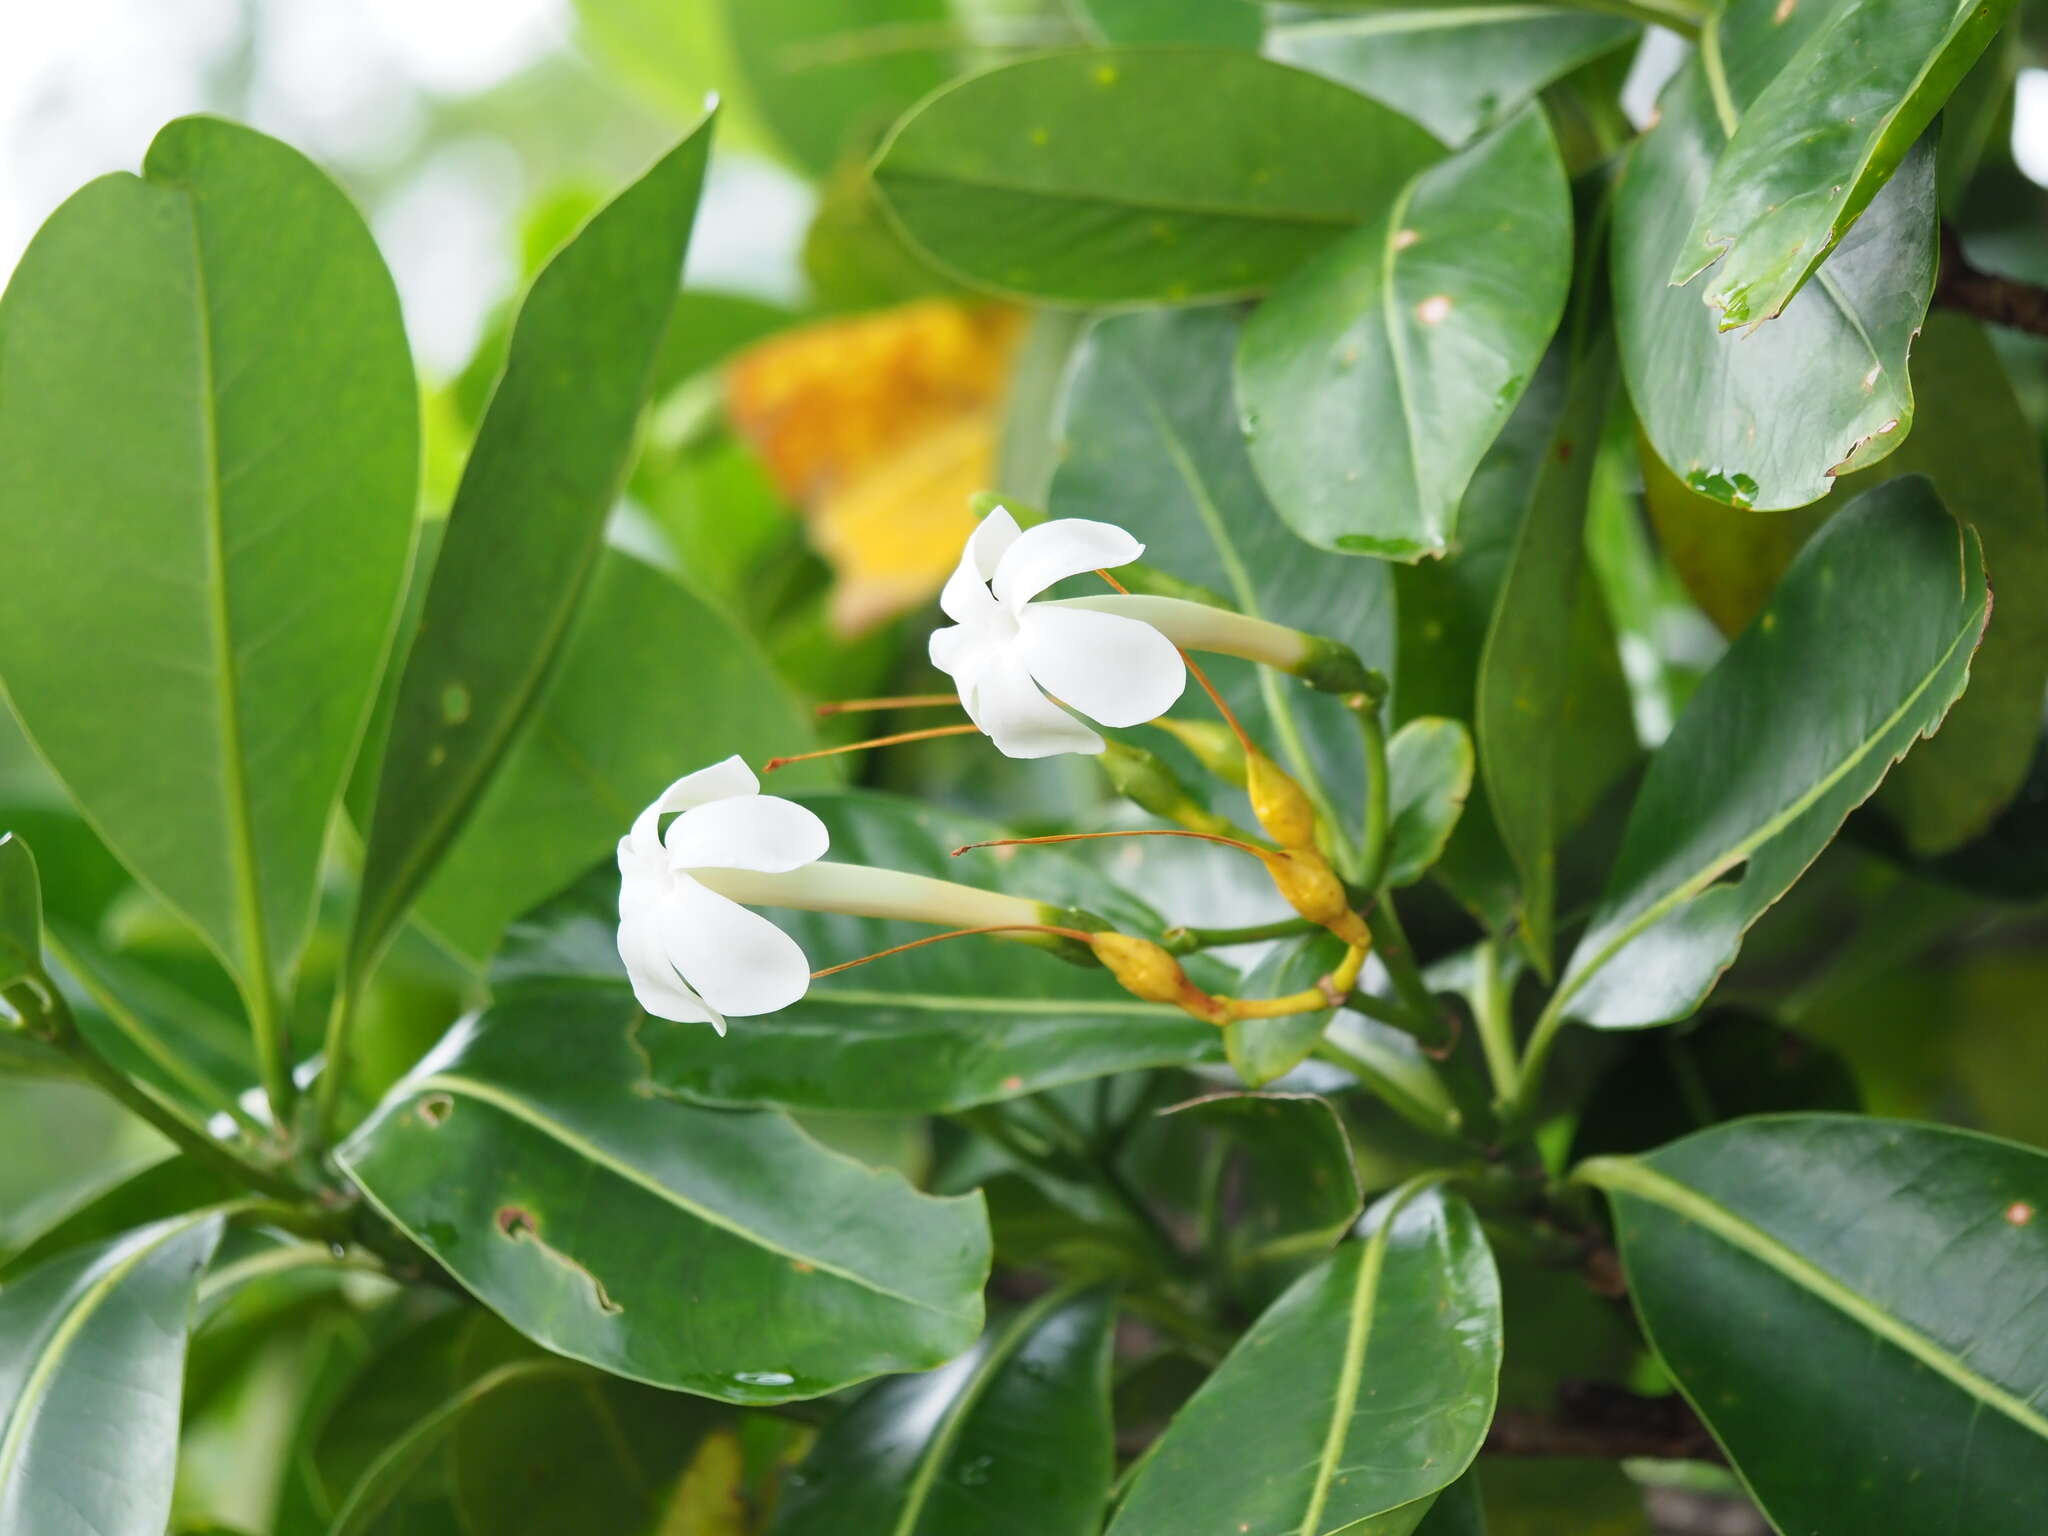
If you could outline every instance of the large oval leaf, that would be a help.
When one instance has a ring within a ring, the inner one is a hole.
[[[979,1196],[940,1200],[917,1193],[894,1171],[874,1171],[819,1146],[780,1113],[713,1110],[657,1097],[633,1029],[641,1015],[561,991],[460,1024],[336,1155],[377,1206],[485,1302],[538,1343],[624,1376],[737,1402],[773,1402],[820,1394],[885,1371],[929,1369],[965,1349],[980,1331],[990,1237]]]
[[[777,1536],[1092,1536],[1099,1531],[1114,1462],[1109,1369],[1115,1311],[1107,1292],[1053,1292],[989,1331],[977,1348],[939,1371],[880,1384],[825,1430],[791,1482],[773,1528]]]
[[[2005,20],[2013,0],[1834,0],[1791,57],[1748,106],[1717,160],[1669,279],[1680,285],[1713,268],[1700,299],[1719,312],[1722,330],[1776,317],[1827,257],[1907,154]],[[1732,7],[1707,21],[1700,48],[1707,69],[1722,70],[1722,50],[1742,50],[1745,32],[1774,28],[1784,17],[1756,3]]]
[[[616,953],[618,874],[608,863],[575,889],[514,928],[493,977],[501,998],[571,989],[584,1017],[604,1017],[630,1033],[658,1090],[706,1103],[870,1112],[945,1112],[1121,1071],[1213,1061],[1222,1055],[1219,1031],[1174,1008],[1135,1000],[1099,970],[1075,967],[1036,949],[978,936],[926,947],[815,983],[801,1001],[718,1036],[705,1028],[639,1014]],[[951,859],[949,849],[998,834],[989,824],[878,794],[804,796],[829,828],[833,861],[877,865],[1088,908],[1132,931],[1157,931],[1156,919],[1097,877],[1083,862],[1054,849],[1019,850],[1010,860],[986,851]],[[931,933],[930,926],[820,913],[774,912],[817,967],[864,956]]]
[[[224,959],[263,1020],[305,937],[333,807],[360,737],[391,628],[412,535],[419,449],[417,392],[394,287],[359,213],[319,169],[280,142],[224,121],[192,117],[169,124],[150,147],[142,177],[117,173],[92,182],[57,210],[25,252],[0,303],[0,461],[8,465],[0,538],[8,552],[8,593],[0,608],[0,676],[23,723],[88,818],[133,872],[189,918]]]
[[[1611,1196],[1632,1299],[1659,1353],[1780,1531],[2017,1536],[2038,1532],[2048,1465],[2048,1155],[1953,1129],[1818,1114],[1746,1120],[1702,1132],[1637,1159],[1593,1159],[1578,1174]],[[1815,1425],[1855,1449],[1854,1456],[1815,1454]]]
[[[1374,1536],[1406,1536],[1427,1513],[1434,1496],[1472,1463],[1493,1413],[1501,1346],[1498,1279],[1476,1218],[1464,1201],[1427,1189],[1403,1203],[1391,1197],[1366,1214],[1367,1238],[1346,1245],[1296,1283],[1264,1314],[1174,1420],[1150,1456],[1111,1528],[1112,1536],[1171,1536],[1213,1530],[1256,1536],[1321,1536],[1363,1528]]]
[[[1298,534],[1328,549],[1406,560],[1442,555],[1454,537],[1456,512],[1471,475],[1527,385],[1562,315],[1571,275],[1572,209],[1564,169],[1542,111],[1530,107],[1468,150],[1424,170],[1363,225],[1286,279],[1246,324],[1238,361],[1238,389],[1252,461],[1276,508]]]
[[[361,897],[349,949],[349,969],[359,975],[373,961],[467,818],[541,693],[601,550],[604,524],[628,467],[637,423],[678,289],[712,134],[708,119],[593,218],[536,277],[513,327],[506,361],[462,477],[399,683],[365,842]]]
[[[1906,367],[1908,350],[1926,312],[1935,270],[1935,164],[1931,146],[1913,152],[1810,284],[1775,321],[1747,335],[1724,335],[1692,291],[1669,286],[1668,274],[1727,133],[1697,58],[1674,79],[1659,101],[1659,122],[1633,148],[1617,188],[1613,234],[1614,289],[1621,350],[1630,392],[1645,432],[1665,463],[1694,490],[1728,504],[1767,511],[1802,506],[1828,493],[1835,474],[1876,462],[1898,444],[1912,425],[1913,398]]]
[[[1065,449],[1048,498],[1054,516],[1103,519],[1127,528],[1156,551],[1152,558],[1170,575],[1222,593],[1241,611],[1271,618],[1345,642],[1369,664],[1385,668],[1393,653],[1394,610],[1392,577],[1381,563],[1335,559],[1303,542],[1278,518],[1257,480],[1239,430],[1231,369],[1239,338],[1239,318],[1226,308],[1210,308],[1108,318],[1091,329],[1078,354],[1062,421]],[[1214,667],[1218,683],[1257,737],[1294,769],[1312,765],[1342,804],[1355,808],[1362,802],[1363,764],[1355,723],[1341,707],[1270,671],[1221,663]]]
[[[1389,202],[1407,177],[1442,154],[1432,137],[1401,114],[1328,80],[1241,52],[1161,47],[1051,53],[969,77],[930,98],[898,125],[875,164],[875,179],[904,229],[937,261],[976,283],[1057,303],[1176,302],[1259,291]]]
[[[1612,874],[1552,1005],[1606,1028],[1651,1025],[1691,1013],[1734,956],[1745,931],[1791,885],[1918,737],[1934,731],[1962,689],[1987,615],[1988,596],[1979,540],[1950,519],[1923,479],[1909,476],[1869,492],[1835,516],[1801,552],[1771,602],[1699,686],[1644,776]]]
[[[188,1326],[198,1282],[222,1233],[222,1216],[209,1212],[162,1221],[91,1248],[58,1257],[7,1285],[0,1302],[0,1529],[21,1534],[89,1530],[97,1536],[162,1536],[170,1515]]]

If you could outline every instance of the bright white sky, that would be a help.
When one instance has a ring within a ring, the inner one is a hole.
[[[574,41],[572,0],[0,0],[0,276],[8,272],[44,217],[80,184],[111,169],[136,169],[154,131],[172,117],[198,110],[228,110],[309,153],[347,181],[399,163],[417,141],[428,100],[483,92]],[[487,312],[513,285],[517,220],[532,188],[506,144],[479,136],[447,144],[369,214],[403,297],[416,356],[428,370],[445,374],[466,360]],[[791,298],[799,284],[794,256],[811,202],[794,179],[758,162],[718,164],[708,198],[718,211],[699,220],[690,273],[692,282]],[[230,84],[246,70],[247,96]]]

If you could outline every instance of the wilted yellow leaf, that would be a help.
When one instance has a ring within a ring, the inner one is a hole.
[[[728,412],[736,430],[758,453],[782,494],[806,512],[814,544],[835,570],[832,620],[843,633],[855,633],[927,599],[942,584],[974,522],[967,499],[992,481],[1001,401],[1022,327],[1022,313],[1006,307],[930,298],[857,318],[829,321],[785,332],[746,350],[728,368]]]

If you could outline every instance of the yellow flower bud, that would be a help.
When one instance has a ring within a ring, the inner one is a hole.
[[[1094,954],[1127,991],[1144,1000],[1175,1005],[1195,1016],[1213,1022],[1220,1022],[1213,998],[1190,983],[1178,961],[1158,944],[1141,938],[1110,931],[1091,934],[1089,942]]]
[[[1371,939],[1368,927],[1351,905],[1344,886],[1322,855],[1309,850],[1291,849],[1261,856],[1278,891],[1300,916],[1320,925],[1356,949],[1369,947]]]
[[[1261,752],[1253,751],[1247,759],[1247,790],[1255,816],[1262,828],[1285,849],[1311,851],[1315,849],[1316,814],[1305,792],[1278,764]]]

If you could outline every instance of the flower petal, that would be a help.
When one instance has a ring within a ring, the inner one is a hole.
[[[933,664],[953,678],[964,710],[972,722],[986,731],[986,726],[979,711],[981,680],[991,665],[999,663],[1010,643],[993,639],[986,631],[966,626],[952,626],[933,632],[928,649]]]
[[[709,1006],[727,1015],[745,1016],[772,1013],[800,999],[809,987],[810,965],[798,943],[770,921],[686,877],[678,875],[664,897],[661,936],[668,959]]]
[[[1045,697],[1012,647],[993,649],[968,685],[963,685],[962,699],[972,717],[1005,755],[1017,758],[1038,758],[1070,752],[1093,754],[1104,751],[1103,738]]]
[[[1021,534],[1018,526],[1007,509],[997,506],[981,522],[967,540],[955,571],[948,577],[940,596],[941,611],[961,625],[985,624],[999,611],[987,587],[1003,555]]]
[[[720,800],[684,811],[670,824],[664,840],[673,869],[729,868],[768,872],[788,872],[817,861],[828,850],[829,832],[812,810],[773,795]]]
[[[996,600],[1003,605],[1019,606],[1062,579],[1100,568],[1119,566],[1139,558],[1145,547],[1126,531],[1111,524],[1085,519],[1060,519],[1038,525],[1020,534],[1007,548],[991,580]]]
[[[651,871],[631,853],[624,838],[619,845],[622,874],[621,914],[616,943],[639,1006],[651,1015],[681,1022],[709,1022],[723,1035],[724,1020],[681,980],[669,959],[661,938],[662,894],[667,884],[665,875]]]
[[[1186,663],[1171,641],[1151,626],[1135,619],[1078,609],[1033,605],[1024,610],[1016,652],[1042,688],[1085,716],[1111,727],[1134,726],[1160,717],[1179,699],[1187,683]]]
[[[643,810],[635,820],[628,837],[637,855],[656,862],[662,859],[658,825],[661,816],[721,800],[759,794],[759,780],[741,757],[735,755],[677,779]]]

